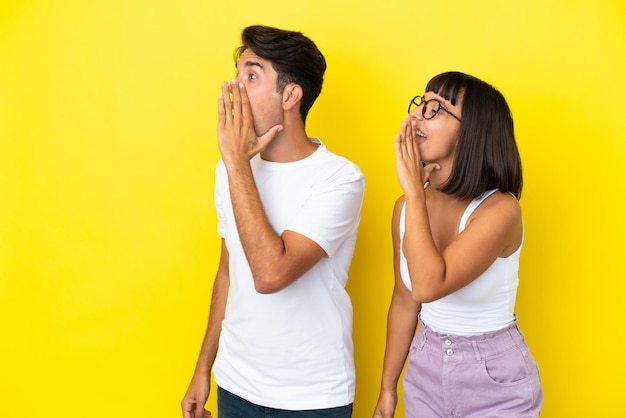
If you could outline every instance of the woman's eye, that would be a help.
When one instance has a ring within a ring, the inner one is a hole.
[[[429,102],[426,108],[426,113],[427,117],[432,117],[438,113],[438,107],[436,103]]]
[[[248,78],[251,80],[253,80],[257,78],[256,74],[249,74]]]

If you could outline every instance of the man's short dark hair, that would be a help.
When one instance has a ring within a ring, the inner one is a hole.
[[[245,50],[249,49],[261,58],[270,61],[278,76],[277,83],[277,90],[280,94],[289,83],[296,83],[302,88],[303,94],[300,105],[300,113],[303,123],[313,104],[321,92],[326,65],[325,58],[312,40],[305,36],[301,32],[289,31],[261,25],[255,25],[244,28],[241,37],[242,45],[235,52],[236,61]]]

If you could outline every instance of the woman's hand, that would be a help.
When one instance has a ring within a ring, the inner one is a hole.
[[[394,391],[381,391],[373,416],[373,418],[393,418],[395,411],[397,403],[397,393]]]
[[[425,189],[432,171],[440,168],[438,164],[423,164],[421,157],[416,130],[415,123],[408,115],[401,125],[400,132],[396,135],[394,143],[397,176],[401,187],[405,194],[409,194],[419,189]]]

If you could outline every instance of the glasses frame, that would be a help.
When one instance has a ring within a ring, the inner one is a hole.
[[[458,117],[446,109],[439,100],[433,99],[425,100],[424,96],[418,95],[412,98],[408,107],[408,113],[411,114],[411,108],[414,104],[418,108],[422,105],[422,117],[427,120],[431,120],[432,119],[439,114],[441,110],[447,113],[456,119],[460,122],[461,118]],[[426,106],[424,106],[430,102],[435,102],[438,104],[438,108],[431,117],[426,117]],[[415,100],[419,98],[421,102],[417,103]]]

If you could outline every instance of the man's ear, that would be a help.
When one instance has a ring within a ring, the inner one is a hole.
[[[294,83],[290,83],[284,88],[283,93],[283,109],[286,111],[291,109],[300,103],[303,94],[302,89],[299,85]]]

